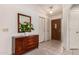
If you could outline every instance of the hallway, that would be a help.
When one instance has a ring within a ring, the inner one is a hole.
[[[39,48],[33,50],[28,52],[28,53],[23,54],[25,55],[79,55],[79,50],[69,50],[67,51],[63,50],[62,45],[60,41],[53,40],[49,41],[43,42],[39,44]]]
[[[31,51],[25,54],[26,55],[58,55],[62,54],[63,50],[61,42],[54,40],[49,41],[43,42],[39,44],[39,48]]]

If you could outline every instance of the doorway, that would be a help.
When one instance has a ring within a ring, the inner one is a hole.
[[[39,36],[40,42],[44,42],[45,40],[45,18],[43,17],[39,17]]]
[[[56,40],[61,41],[61,19],[53,19],[55,20],[51,20],[51,38],[52,40]]]

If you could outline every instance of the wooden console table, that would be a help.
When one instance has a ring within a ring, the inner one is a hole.
[[[12,42],[12,54],[16,55],[20,55],[25,53],[36,48],[38,48],[39,40],[39,36],[37,35],[32,35],[30,36],[18,37],[13,37]]]

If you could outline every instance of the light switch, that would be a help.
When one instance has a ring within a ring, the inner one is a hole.
[[[4,32],[8,32],[8,28],[5,28],[1,30]]]

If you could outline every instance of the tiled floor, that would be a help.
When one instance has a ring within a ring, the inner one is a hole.
[[[44,42],[43,42],[39,44],[39,48],[37,48],[29,52],[24,54],[25,55],[78,55],[79,53],[78,54],[79,50],[71,50],[67,51],[63,50],[63,49],[62,45],[60,41],[52,40]]]

